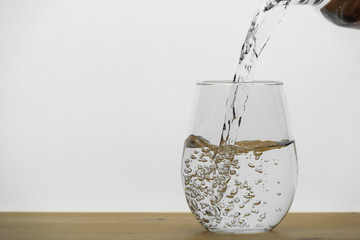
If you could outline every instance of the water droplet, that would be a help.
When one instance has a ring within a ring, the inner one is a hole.
[[[277,184],[280,184],[280,181],[277,181]]]
[[[281,194],[281,192],[278,192],[277,195],[280,196]]]
[[[199,152],[196,150],[193,151],[194,154],[198,154]]]
[[[193,155],[191,155],[190,157],[191,159],[195,159],[197,158]]]
[[[254,168],[256,166],[254,164],[250,163],[247,165],[251,168]]]

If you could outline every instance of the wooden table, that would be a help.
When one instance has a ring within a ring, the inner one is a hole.
[[[108,240],[112,239],[121,240],[149,240],[153,239],[160,240],[170,240],[174,239],[185,240],[212,240],[245,239],[250,240],[255,239],[320,240],[325,239],[329,240],[342,239],[360,239],[360,213],[291,213],[283,220],[281,224],[272,231],[267,233],[240,235],[211,233],[203,229],[197,222],[191,214],[187,213],[0,213],[0,240],[16,240],[20,239],[29,240],[52,240],[56,239],[63,240],[85,240],[92,239],[101,240],[103,239]]]

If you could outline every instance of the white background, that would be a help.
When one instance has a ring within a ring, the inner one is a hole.
[[[0,211],[188,211],[180,181],[180,162],[194,98],[195,81],[214,79],[231,79],[235,69],[241,45],[258,2],[251,0],[193,0],[43,1],[20,1],[0,0]],[[360,31],[340,28],[330,24],[313,9],[305,6],[292,6],[265,50],[256,68],[255,79],[284,81],[299,157],[300,171],[297,193],[291,211],[360,211],[360,107],[360,46]]]

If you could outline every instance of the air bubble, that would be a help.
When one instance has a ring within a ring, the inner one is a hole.
[[[261,201],[259,200],[255,202],[254,201],[253,205],[260,205],[261,203]]]
[[[207,153],[211,150],[210,149],[209,147],[204,147],[202,150],[202,152]]]
[[[233,205],[231,205],[227,206],[224,210],[227,212],[231,212],[229,211],[233,210]]]
[[[256,166],[254,164],[250,163],[247,165],[251,168],[254,168]]]
[[[183,171],[188,174],[188,173],[192,172],[192,169],[190,168],[186,169]]]
[[[255,171],[265,174],[268,172],[266,163],[273,159],[266,159],[262,157],[263,152],[277,148],[283,148],[277,146],[269,148],[265,148],[257,146],[251,140],[248,144],[246,140],[240,148],[239,141],[232,145],[228,145],[218,146],[212,145],[206,140],[200,137],[192,136],[186,148],[183,165],[183,180],[188,203],[196,218],[200,219],[207,228],[215,228],[221,226],[229,228],[238,228],[253,227],[263,221],[262,209],[265,210],[272,205],[261,205],[267,203],[259,198],[261,194],[265,194],[265,190],[268,191],[265,176],[253,174],[251,175],[243,175],[242,171],[238,170],[243,163],[241,170],[250,172]],[[270,144],[261,141],[258,144]],[[271,183],[280,183],[275,179]],[[256,163],[255,158],[261,160]],[[279,163],[278,158],[274,163]],[[277,212],[282,211],[277,207]],[[251,224],[247,223],[251,218]],[[248,161],[243,162],[247,157]],[[194,200],[198,206],[193,202]]]
[[[245,195],[242,196],[247,199],[250,199],[256,196],[250,193],[248,193]]]
[[[238,189],[234,189],[232,190],[231,190],[230,194],[232,195],[236,195],[238,191]]]

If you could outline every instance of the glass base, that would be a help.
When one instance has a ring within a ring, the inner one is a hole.
[[[227,234],[251,234],[262,233],[267,232],[272,230],[272,228],[257,228],[253,229],[239,228],[233,229],[235,228],[217,229],[212,229],[210,228],[206,230],[216,233]]]

